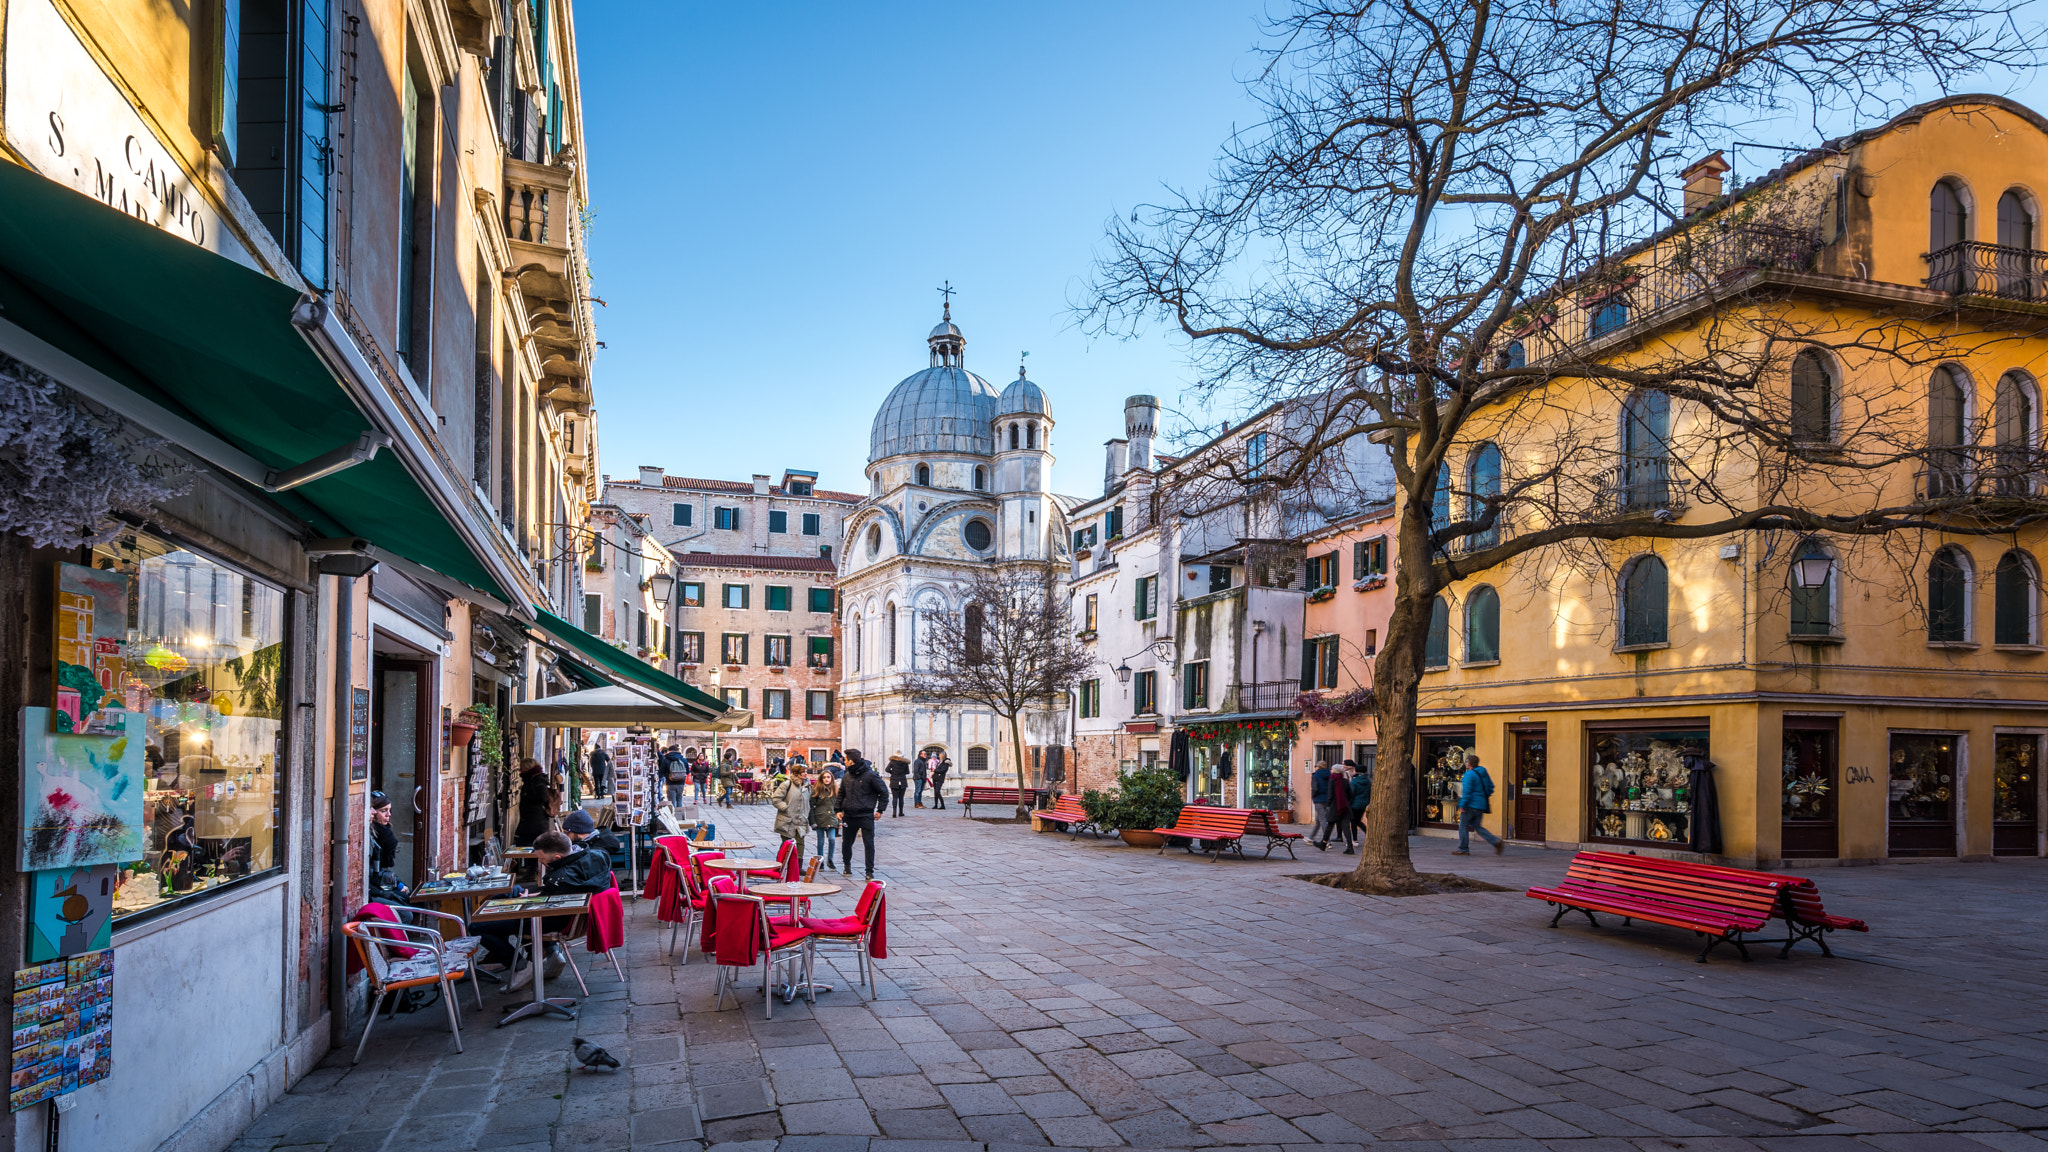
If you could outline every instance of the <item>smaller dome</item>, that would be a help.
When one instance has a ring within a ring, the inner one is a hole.
[[[928,340],[941,337],[963,338],[962,330],[947,318],[934,328],[928,336]]]
[[[995,416],[999,418],[1017,415],[1035,415],[1050,419],[1049,404],[1043,390],[1035,383],[1021,375],[1003,390],[996,403]]]

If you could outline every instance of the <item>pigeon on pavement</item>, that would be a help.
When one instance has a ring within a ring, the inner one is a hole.
[[[572,1040],[572,1050],[575,1058],[584,1070],[596,1068],[616,1069],[621,1066],[620,1061],[603,1048],[591,1044],[581,1037]]]

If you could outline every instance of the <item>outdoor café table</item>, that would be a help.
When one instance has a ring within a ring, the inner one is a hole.
[[[515,884],[509,875],[478,881],[461,878],[434,880],[421,885],[414,893],[413,899],[433,904],[448,912],[448,905],[460,903],[462,917],[467,921],[473,912],[473,901],[503,895],[511,891]]]
[[[755,843],[741,840],[715,840],[697,841],[691,840],[690,845],[693,850],[724,851],[740,851],[749,850],[755,847]]]
[[[545,954],[542,949],[542,922],[545,917],[585,915],[590,911],[591,893],[533,896],[488,901],[471,917],[471,923],[524,919],[528,921],[531,941],[528,960],[531,967],[534,995],[533,1002],[510,1012],[500,1022],[500,1026],[521,1019],[553,1013],[575,1020],[577,1013],[571,1009],[577,1002],[572,998],[547,998],[544,989]]]
[[[792,897],[792,920],[800,919],[801,911],[793,905],[799,900],[807,903],[810,898],[835,894],[843,890],[840,885],[823,882],[783,882],[756,883],[748,889],[750,895]],[[829,992],[835,990],[833,985],[813,982],[786,982],[783,987],[786,1002],[793,1003],[798,993],[808,988],[814,992]]]

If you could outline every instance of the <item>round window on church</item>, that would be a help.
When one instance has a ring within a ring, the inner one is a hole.
[[[965,525],[963,531],[964,538],[969,547],[977,551],[984,551],[989,548],[992,540],[991,530],[987,521],[980,519],[971,519]]]
[[[868,553],[871,558],[878,555],[882,544],[882,533],[879,524],[872,524],[867,533],[867,547]]]

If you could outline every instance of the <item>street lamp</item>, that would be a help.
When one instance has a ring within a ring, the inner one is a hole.
[[[1126,686],[1129,684],[1133,671],[1130,667],[1127,662],[1120,664],[1114,671],[1119,683]]]
[[[1793,566],[1796,580],[1801,588],[1814,589],[1826,587],[1832,573],[1833,559],[1825,554],[1813,554],[1802,557],[1794,562]]]
[[[648,580],[654,601],[659,609],[665,611],[675,583],[675,577],[663,568],[650,576]]]

